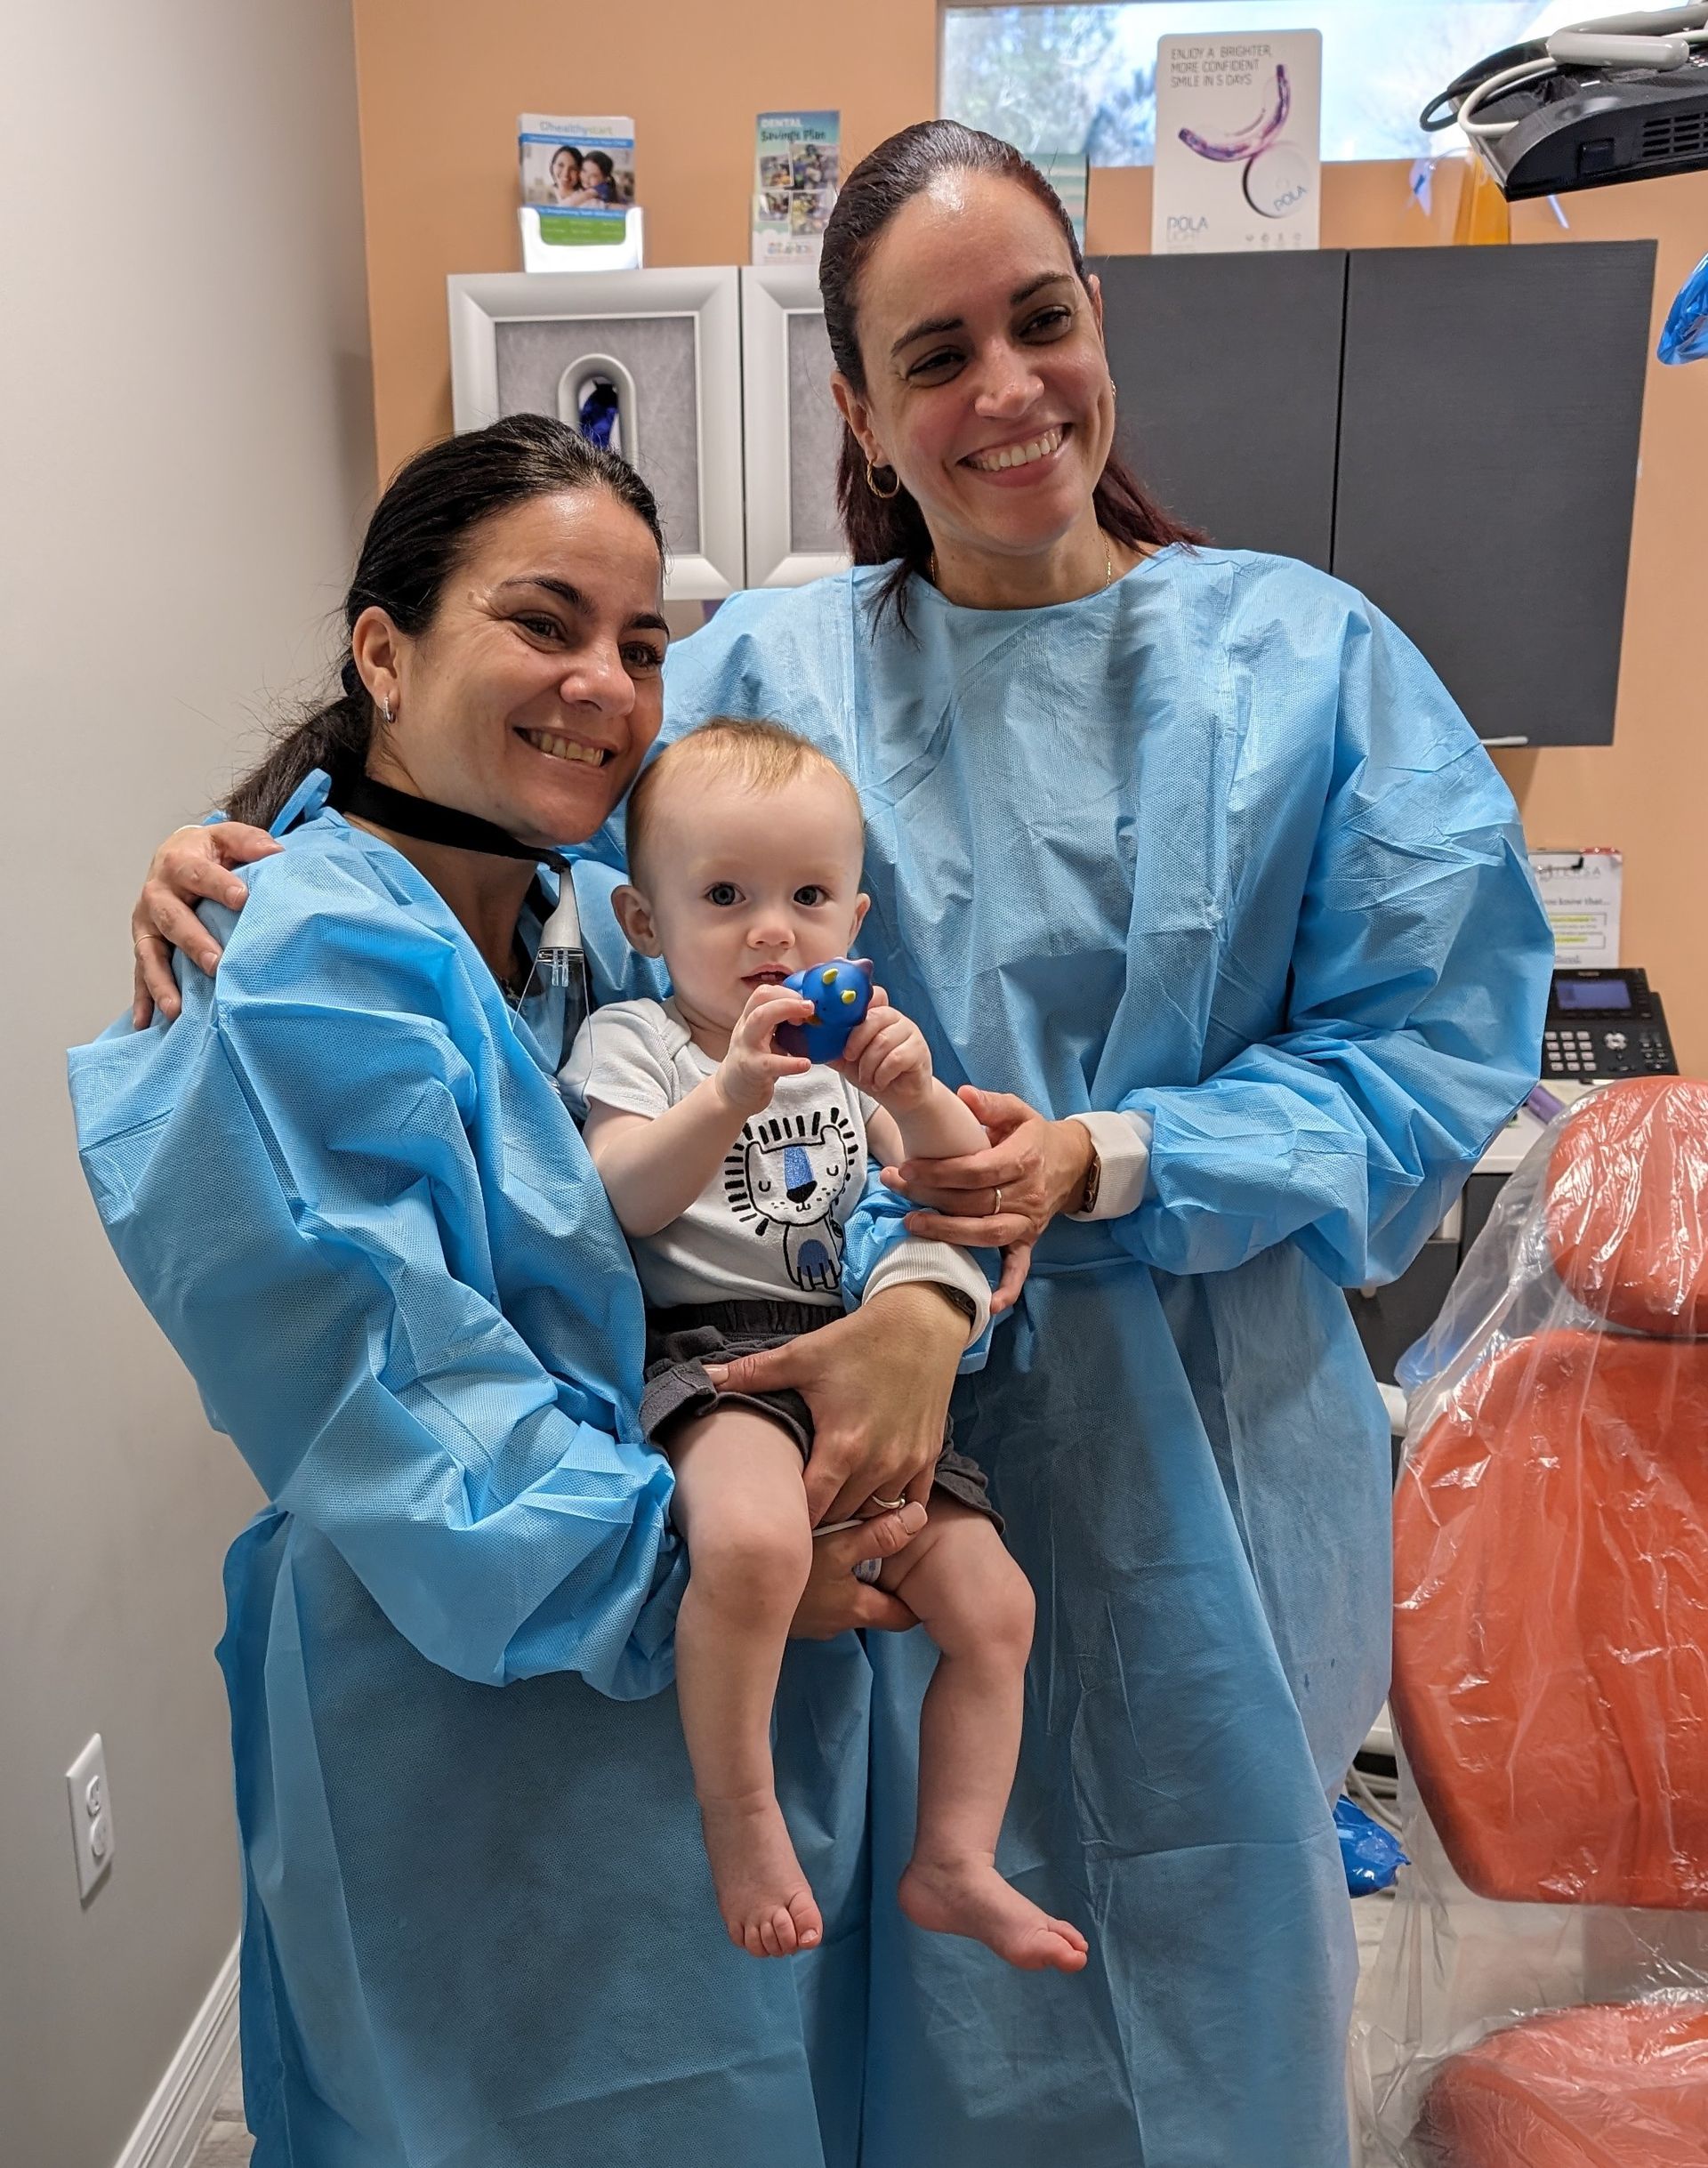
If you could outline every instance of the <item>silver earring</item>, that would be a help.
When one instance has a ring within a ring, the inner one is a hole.
[[[381,712],[384,721],[387,726],[391,725],[393,720],[393,712],[391,701],[388,697],[381,702]]]

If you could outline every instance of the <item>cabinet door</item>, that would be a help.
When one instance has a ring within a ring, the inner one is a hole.
[[[842,569],[849,564],[836,502],[836,471],[843,427],[829,386],[834,367],[815,269],[808,265],[742,268],[743,384],[747,585],[793,586]]]
[[[1333,569],[1390,614],[1420,647],[1486,740],[1537,745],[1609,743],[1613,733],[1656,252],[1651,242],[1355,251],[1349,263]]]
[[[669,545],[664,592],[669,600],[720,599],[745,584],[742,507],[741,331],[737,276],[733,266],[603,272],[516,273],[454,276],[447,280],[455,427],[471,431],[512,413],[544,414],[581,427],[580,399],[591,383],[602,379],[616,393],[622,451],[643,473],[657,498]]]
[[[1346,262],[1344,251],[1281,254],[1111,257],[1092,264],[1103,285],[1107,347],[1118,394],[1120,443],[1140,476],[1172,512],[1221,546],[1274,552],[1330,567]]]

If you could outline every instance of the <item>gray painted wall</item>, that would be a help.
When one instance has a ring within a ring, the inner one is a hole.
[[[212,1653],[221,1624],[220,1559],[257,1496],[231,1446],[208,1433],[189,1382],[125,1283],[101,1233],[75,1160],[62,1049],[101,1028],[126,1001],[128,904],[154,841],[217,796],[270,704],[313,681],[373,480],[372,428],[350,0],[261,7],[216,0],[66,0],[11,11],[0,101],[0,710],[6,808],[0,909],[7,931],[4,1121],[0,1126],[0,1344],[6,1392],[0,1428],[0,2155],[8,2168],[111,2168],[237,1934],[238,1893],[223,1696]],[[117,1849],[114,1871],[85,1909],[77,1899],[62,1772],[92,1731],[105,1735]]]

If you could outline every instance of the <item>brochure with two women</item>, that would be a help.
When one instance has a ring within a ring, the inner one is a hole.
[[[587,117],[524,114],[519,119],[519,149],[523,204],[538,210],[541,240],[560,246],[609,246],[624,240],[625,212],[635,204],[634,122],[628,117]]]

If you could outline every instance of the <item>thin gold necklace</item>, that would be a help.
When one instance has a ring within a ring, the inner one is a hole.
[[[1115,576],[1111,545],[1106,534],[1104,537],[1106,547],[1105,580],[1100,592],[1106,591],[1113,584]],[[933,549],[929,558],[927,570],[931,584],[940,586],[937,554]]]

